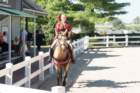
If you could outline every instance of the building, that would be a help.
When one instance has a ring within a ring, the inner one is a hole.
[[[11,28],[12,36],[11,34],[13,40],[18,34],[19,36],[20,32],[20,31],[23,27],[23,18],[25,21],[25,25],[24,25],[27,30],[28,28],[28,18],[34,18],[39,15],[45,15],[46,17],[47,13],[43,11],[40,7],[36,5],[34,1],[36,0],[0,0],[0,12],[1,10],[0,17],[0,32],[6,31],[7,33],[10,29],[10,17],[8,16],[9,14],[12,15],[19,15],[17,16],[12,16]],[[4,15],[3,14],[3,13],[8,13]]]

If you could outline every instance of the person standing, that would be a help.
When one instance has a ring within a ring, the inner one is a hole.
[[[27,33],[26,29],[23,29],[22,33],[21,31],[21,37],[20,35],[21,41],[21,46],[20,50],[21,48],[20,52],[25,58],[26,53],[28,52],[27,43],[27,37],[28,31]]]
[[[0,33],[0,42],[1,52],[7,52],[8,50],[8,43],[4,41],[4,38],[3,33]]]
[[[27,37],[27,46],[29,50],[31,47],[31,43],[33,39],[33,34],[32,33],[28,31],[27,34],[28,32]]]
[[[3,32],[3,39],[6,44],[8,42],[7,37],[7,33],[5,32]]]
[[[36,39],[37,51],[40,51],[41,50],[41,46],[43,43],[43,41],[45,37],[41,30],[37,30],[36,33]]]
[[[24,30],[21,32],[21,37],[22,43],[26,43],[25,44],[27,43],[27,39],[28,31],[27,33],[26,29],[22,29]]]

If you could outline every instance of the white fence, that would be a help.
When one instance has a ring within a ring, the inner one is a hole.
[[[31,79],[32,79],[37,76],[39,75],[39,79],[42,80],[44,80],[44,71],[50,68],[51,64],[50,63],[46,65],[44,65],[44,61],[43,63],[45,57],[46,57],[50,54],[46,53],[40,52],[38,56],[31,58],[32,57],[27,57],[24,59],[26,60],[15,65],[12,65],[12,63],[8,63],[6,64],[6,68],[2,70],[0,70],[0,77],[5,76],[5,83],[8,84],[12,85],[12,84],[17,86],[21,86],[25,84],[26,87],[30,87],[31,83]],[[11,82],[13,81],[13,72],[18,70],[22,68],[24,68],[25,66],[25,76],[24,78],[20,80],[15,82],[16,83]],[[31,72],[31,64],[36,63],[34,62],[38,62],[39,64],[39,69],[36,71],[32,73]]]
[[[121,36],[117,36],[113,35],[115,36],[100,36],[90,37],[90,46],[94,46],[93,47],[100,44],[105,45],[105,47],[109,47],[111,43],[112,44],[123,44],[124,46],[128,46],[130,42],[131,43],[140,44],[140,37],[140,36],[127,36],[129,35]],[[131,39],[139,39],[139,40],[129,40]],[[122,39],[124,40],[119,40],[119,41],[116,39]]]
[[[35,57],[32,58],[28,56],[28,57],[25,58],[25,61],[19,63],[15,65],[11,64],[12,63],[8,63],[7,62],[6,67],[7,68],[0,70],[0,77],[6,76],[5,77],[5,84],[20,86],[25,85],[25,87],[30,87],[31,85],[31,80],[36,77],[39,76],[39,80],[43,81],[44,79],[44,71],[49,70],[50,66],[51,68],[51,63],[50,63],[46,65],[44,65],[44,58],[48,57],[49,55],[49,53],[47,53],[39,52],[39,55]],[[73,42],[74,50],[74,52],[75,56],[79,54],[84,51],[84,50],[88,48],[88,45],[89,37],[85,37],[83,38]],[[13,73],[18,70],[22,68],[25,68],[25,77],[22,79],[13,83]],[[31,65],[34,63],[37,62],[39,63],[39,69],[32,73],[31,72]]]
[[[51,93],[51,92],[40,90],[28,88],[18,87],[4,84],[0,84],[0,89],[1,87],[0,92],[1,93]]]

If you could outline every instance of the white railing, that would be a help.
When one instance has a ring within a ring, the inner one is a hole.
[[[15,65],[11,64],[13,63],[8,63],[6,64],[6,68],[1,70],[0,71],[0,77],[6,76],[5,77],[5,84],[13,85],[18,86],[26,85],[24,86],[26,87],[30,87],[31,85],[31,79],[32,79],[39,75],[39,80],[43,81],[45,76],[44,75],[44,71],[49,70],[50,70],[51,66],[51,63],[49,63],[46,65],[44,65],[44,59],[49,56],[49,55],[48,51],[47,53],[39,52],[39,55],[35,57],[32,58],[28,56],[24,59],[26,60]],[[77,40],[72,43],[74,47],[74,52],[75,56],[80,54],[81,53],[86,49],[88,48],[88,45],[89,37],[85,36],[87,37],[82,38]],[[15,82],[14,84],[13,82],[13,73],[18,70],[22,68],[25,68],[25,77],[20,80]],[[37,62],[39,63],[39,69],[32,73],[31,72],[31,65],[34,63]]]
[[[104,47],[109,47],[111,43],[112,44],[124,44],[124,46],[128,46],[130,42],[131,43],[135,43],[140,44],[140,40],[135,41],[133,40],[133,41],[129,39],[139,39],[140,39],[140,36],[127,36],[129,35],[121,36],[117,36],[113,35],[115,36],[100,36],[90,37],[90,45],[95,46],[101,44],[106,46]],[[117,39],[122,39],[124,40],[117,41]],[[91,41],[91,40],[95,40],[96,41]]]
[[[0,92],[1,93],[52,93],[52,92],[40,90],[28,88],[26,88],[14,86],[2,84],[0,84],[0,89],[1,87]]]
[[[51,91],[47,91],[35,89],[20,87],[10,85],[0,84],[0,89],[1,87],[0,92],[1,93],[66,93],[65,87],[63,86],[56,86],[52,87]]]
[[[75,41],[73,41],[74,51],[75,56],[79,55],[80,53],[84,52],[84,49],[85,51],[88,47],[89,43],[89,38],[90,37],[86,36],[83,38],[79,39]]]
[[[6,64],[6,68],[1,70],[0,71],[0,77],[6,76],[5,77],[5,83],[8,84],[12,85],[21,86],[25,84],[26,87],[30,87],[31,83],[31,79],[32,79],[37,76],[39,75],[39,80],[44,80],[44,71],[48,70],[49,69],[51,65],[50,63],[46,65],[44,65],[44,58],[45,58],[50,55],[47,53],[39,52],[39,55],[35,57],[32,58],[28,56],[28,57],[25,58],[25,61],[19,63],[15,65],[11,64],[13,63],[8,63]],[[15,82],[16,83],[11,82],[13,81],[13,72],[14,72],[22,68],[24,68],[25,66],[25,76],[24,78],[20,80]],[[37,62],[39,63],[39,69],[32,73],[31,72],[31,65],[34,63]]]

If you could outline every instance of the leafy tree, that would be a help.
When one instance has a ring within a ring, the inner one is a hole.
[[[81,11],[76,13],[77,15],[75,16],[76,18],[78,14],[79,19],[77,18],[76,22],[77,20],[81,23],[79,24],[83,24],[82,27],[86,26],[85,27],[87,29],[84,29],[85,31],[90,33],[91,35],[92,31],[94,34],[94,24],[100,22],[110,21],[111,19],[111,21],[115,19],[114,16],[115,15],[120,14],[124,14],[128,12],[122,10],[122,8],[130,4],[128,3],[118,3],[114,1],[116,0],[77,0],[79,1],[79,5],[83,5],[83,9],[84,8],[82,12]],[[123,27],[123,25],[119,26],[122,27]],[[73,14],[74,16],[75,14],[75,13]],[[82,21],[85,20],[87,21]],[[86,22],[86,25],[85,24]]]
[[[140,17],[136,17],[135,19],[134,17],[133,23],[136,24],[140,24]]]
[[[116,29],[124,29],[125,27],[124,23],[119,19],[115,19],[113,22],[113,27]]]
[[[56,16],[60,13],[62,12],[66,14],[68,17],[68,21],[74,26],[78,26],[80,24],[82,28],[84,34],[88,34],[93,35],[94,31],[94,29],[95,23],[102,22],[103,22],[114,19],[114,15],[119,14],[125,14],[126,12],[127,11],[123,11],[122,8],[130,4],[128,3],[118,3],[114,1],[116,0],[75,0],[78,2],[76,3],[70,2],[73,0],[36,0],[36,3],[39,5],[48,12],[48,17],[39,17],[37,20],[38,24],[41,24],[46,25],[47,29],[45,29],[47,33],[50,31],[50,33],[51,35],[53,31],[52,27],[53,28],[55,21]],[[52,25],[49,24],[51,20],[54,20]],[[48,29],[49,31],[47,32]]]

